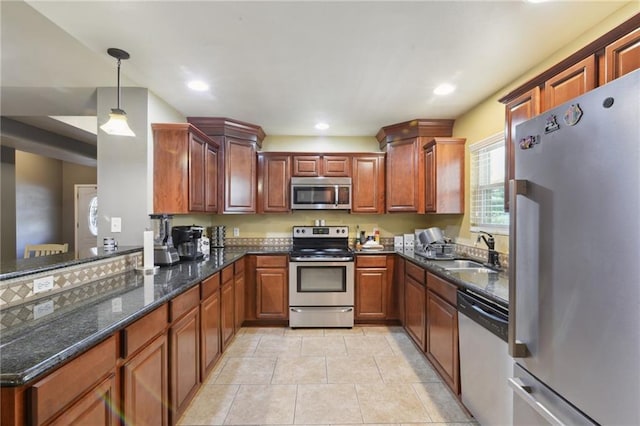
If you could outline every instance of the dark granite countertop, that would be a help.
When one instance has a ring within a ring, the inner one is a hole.
[[[0,263],[0,281],[36,273],[48,271],[103,259],[132,253],[143,250],[143,246],[120,246],[116,250],[106,251],[101,247],[92,249],[88,251],[79,253],[77,256],[74,252],[70,252],[52,255],[35,257],[26,259],[17,259]]]
[[[154,275],[146,275],[133,271],[85,284],[81,296],[73,295],[78,288],[1,310],[0,315],[27,318],[3,329],[0,334],[0,386],[20,386],[45,374],[67,360],[76,356],[165,303],[246,254],[287,254],[290,247],[249,247],[244,246],[213,249],[210,257],[204,261],[184,262],[168,267],[163,267]],[[367,253],[398,254],[407,259],[423,266],[430,271],[463,287],[472,289],[505,306],[508,299],[508,280],[504,274],[499,274],[497,279],[483,282],[477,277],[446,271],[437,265],[437,261],[429,261],[408,251],[397,251],[392,249]]]
[[[265,253],[288,252],[281,248],[244,248],[213,249],[210,258],[202,261],[184,262],[168,267],[162,267],[154,276],[132,271],[83,285],[82,297],[77,297],[73,289],[0,311],[0,315],[9,315],[16,318],[27,317],[25,321],[16,321],[16,325],[5,327],[0,334],[0,386],[20,386],[50,371],[63,362],[85,351],[116,332],[195,285],[204,279],[237,260],[247,253]],[[38,318],[43,306],[46,311],[54,311]],[[72,304],[61,302],[76,297]]]
[[[464,271],[448,271],[441,267],[438,260],[431,260],[415,254],[413,249],[395,249],[392,247],[386,247],[382,250],[376,251],[356,251],[356,254],[363,255],[382,253],[383,254],[397,254],[414,263],[422,266],[431,272],[441,277],[454,283],[460,287],[473,291],[502,306],[508,309],[508,277],[507,273],[503,271],[498,274],[489,274],[475,273]]]

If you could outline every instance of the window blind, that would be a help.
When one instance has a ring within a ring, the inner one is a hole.
[[[500,229],[504,232],[508,231],[509,219],[508,213],[504,212],[504,189],[505,151],[504,138],[503,134],[498,134],[470,146],[471,174],[471,208],[470,223],[472,227]]]

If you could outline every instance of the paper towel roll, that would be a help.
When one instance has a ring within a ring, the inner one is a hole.
[[[143,263],[144,269],[153,269],[154,263],[154,250],[153,231],[143,231]]]

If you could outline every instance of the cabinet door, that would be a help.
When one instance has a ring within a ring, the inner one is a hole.
[[[418,138],[394,142],[387,145],[386,169],[387,173],[386,192],[386,212],[413,212],[420,213],[424,212],[424,170],[422,166],[422,152]]]
[[[271,155],[267,153],[262,153],[259,157],[259,170],[258,174],[259,178],[258,192],[259,198],[259,210],[266,213],[277,212],[290,212],[290,191],[291,169],[291,157],[288,155]]]
[[[189,137],[189,211],[205,211],[205,153],[207,149],[206,142],[190,132]]]
[[[62,415],[49,424],[64,426],[73,424],[99,426],[99,425],[110,426],[115,426],[119,424],[119,420],[117,412],[109,402],[117,400],[117,392],[115,374],[110,376],[94,388],[70,407],[65,410]]]
[[[168,415],[168,405],[164,402],[168,400],[168,347],[166,334],[162,334],[151,342],[140,352],[122,366],[122,385],[123,393],[122,397],[124,416],[130,424],[141,425],[165,425],[169,424]]]
[[[434,145],[425,150],[425,212],[436,212],[436,146]]]
[[[640,68],[640,29],[637,29],[632,32],[622,37],[609,45],[605,48],[605,83],[620,77],[636,69]]]
[[[256,271],[256,305],[257,309],[256,316],[259,319],[288,319],[288,293],[287,268],[258,268]]]
[[[205,157],[205,211],[214,213],[218,211],[218,160],[219,162],[217,148],[207,143]]]
[[[322,157],[322,165],[321,170],[322,176],[333,177],[347,177],[351,176],[351,170],[350,157],[346,156],[324,155]]]
[[[545,106],[545,110],[553,108],[595,88],[596,80],[596,66],[595,55],[592,55],[546,81],[544,85]]]
[[[235,274],[234,280],[234,301],[235,305],[234,314],[234,330],[236,334],[240,328],[241,328],[245,318],[244,312],[245,302],[245,276],[244,271]]]
[[[170,367],[170,375],[171,379],[169,389],[171,405],[171,422],[175,424],[177,420],[186,408],[190,400],[197,390],[200,382],[200,349],[199,345],[200,329],[199,307],[197,305],[171,326],[170,331],[170,346],[171,350]]]
[[[361,320],[374,319],[387,319],[388,290],[387,279],[387,270],[380,268],[358,268],[356,271],[355,294],[355,319]]]
[[[405,288],[405,260],[398,255],[393,256],[394,265],[392,282],[393,284],[392,293],[394,302],[391,306],[395,306],[395,316],[401,323],[404,327],[405,321],[405,298],[404,294]]]
[[[426,310],[427,314],[426,355],[443,377],[445,381],[456,394],[460,393],[459,380],[459,360],[458,337],[458,322],[457,309],[429,290],[427,293],[427,306]]]
[[[424,285],[415,280],[408,274],[405,278],[405,329],[419,347],[424,351],[425,345],[425,294],[426,290]]]
[[[224,179],[225,185],[224,197],[225,201],[224,212],[249,213],[256,213],[256,200],[257,196],[256,185],[257,161],[256,157],[255,142],[239,140],[227,137],[225,140],[225,151],[224,155],[225,165],[225,175]]]
[[[167,125],[153,124],[154,149],[153,208],[154,213],[188,213],[189,209],[188,199],[189,195],[189,140],[187,136],[187,130],[183,128],[173,128]]]
[[[235,319],[234,310],[234,283],[232,279],[222,284],[221,291],[221,338],[223,352],[230,343],[234,335],[234,324]]]
[[[385,182],[384,157],[380,156],[353,156],[352,179],[352,213],[369,213],[384,214],[385,187]]]
[[[517,125],[539,114],[541,98],[539,86],[523,94],[506,105],[505,128],[505,207],[505,211],[509,211],[509,180],[513,179],[515,175],[514,168],[515,148],[518,141],[515,141]]]
[[[321,176],[321,159],[320,155],[297,155],[293,157],[293,170],[292,175],[298,177],[316,177]]]
[[[208,373],[213,367],[221,354],[221,336],[220,329],[221,325],[220,316],[221,311],[220,300],[220,288],[218,287],[212,294],[201,303],[201,377],[204,379]]]

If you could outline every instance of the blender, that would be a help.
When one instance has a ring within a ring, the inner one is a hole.
[[[175,264],[180,260],[178,252],[174,246],[171,234],[171,230],[172,216],[165,214],[152,214],[150,216],[154,234],[154,265],[158,265],[162,266]]]

